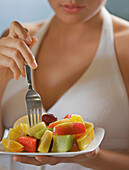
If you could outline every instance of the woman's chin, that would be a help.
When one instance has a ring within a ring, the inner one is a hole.
[[[66,24],[71,25],[75,25],[83,22],[83,19],[81,19],[78,17],[73,17],[69,16],[71,17],[63,17],[59,19]]]

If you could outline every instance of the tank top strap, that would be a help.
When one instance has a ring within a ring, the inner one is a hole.
[[[100,45],[99,49],[98,58],[101,58],[100,62],[99,60],[100,65],[103,65],[105,72],[106,66],[108,71],[111,70],[115,74],[114,78],[118,83],[123,95],[123,98],[127,100],[125,101],[128,101],[128,98],[126,89],[122,75],[120,70],[118,61],[115,48],[113,25],[113,23],[111,15],[106,9],[105,7],[102,7],[103,24],[103,28],[101,38]]]
[[[99,52],[98,57],[100,57],[103,55],[100,55],[105,53],[112,56],[117,56],[115,55],[114,40],[113,25],[111,16],[108,11],[107,11],[105,7],[102,7],[101,14],[102,12],[103,20],[103,24],[101,38],[99,46]]]

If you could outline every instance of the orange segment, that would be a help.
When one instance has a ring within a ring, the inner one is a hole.
[[[24,150],[24,146],[17,142],[12,140],[7,139],[3,139],[2,142],[4,148],[7,149],[12,152],[20,152]]]
[[[13,126],[13,128],[14,128],[20,124],[20,123],[27,124],[29,125],[28,116],[29,115],[24,115],[26,116],[23,116],[16,120]],[[42,113],[42,115],[44,114],[48,114],[46,113]]]
[[[20,124],[21,123],[28,124],[29,126],[28,115],[24,115],[26,116],[23,116],[16,120],[16,121],[13,126],[13,128],[14,128]]]
[[[10,129],[8,135],[8,139],[16,141],[18,141],[18,140],[21,135],[16,129]]]
[[[28,130],[29,126],[30,125],[26,124],[21,123],[13,129],[17,130],[21,135],[21,136],[26,135],[27,135],[27,132],[26,131]]]
[[[28,130],[29,126],[26,124],[20,123],[19,125],[14,128],[10,129],[8,135],[8,139],[16,141],[18,141],[18,140],[20,136],[24,136],[27,135],[26,131]]]

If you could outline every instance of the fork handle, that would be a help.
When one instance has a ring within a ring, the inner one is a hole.
[[[27,77],[28,85],[28,89],[32,89],[32,83],[31,72],[31,68],[27,65],[25,65],[25,68]]]

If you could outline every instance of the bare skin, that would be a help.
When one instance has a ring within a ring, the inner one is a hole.
[[[54,22],[57,23],[57,22],[54,18],[52,22],[51,26],[42,43],[39,51],[37,57],[38,68],[34,72],[34,78],[35,86],[36,90],[40,93],[42,98],[44,107],[46,111],[70,88],[82,75],[85,72],[92,62],[96,52],[99,43],[102,23],[102,17],[99,12],[96,16],[89,21],[87,26],[83,28],[84,27],[76,27],[76,32],[78,29],[78,34],[72,30],[72,33],[67,29],[63,27],[57,32],[54,26]],[[14,157],[14,160],[19,162],[37,165],[42,165],[46,164],[55,165],[62,162],[68,163],[70,162],[79,164],[85,167],[87,167],[101,170],[106,169],[114,170],[115,169],[120,170],[129,168],[129,155],[126,153],[121,154],[116,152],[101,150],[103,149],[99,149],[89,154],[86,154],[72,158],[58,158],[39,156],[32,158],[17,156]],[[115,46],[117,58],[127,91],[129,96],[129,75],[128,77],[129,69],[129,53],[128,49],[129,39],[129,23],[116,17],[112,16],[114,28]],[[31,27],[29,30],[31,37],[35,31],[36,33],[42,24],[38,25],[32,25],[36,28],[31,31]],[[94,36],[92,33],[94,30]],[[64,37],[60,36],[64,34]],[[5,85],[1,86],[4,88]],[[94,155],[93,159],[91,157]],[[27,25],[24,26],[27,28]],[[42,76],[42,79],[39,78]]]

